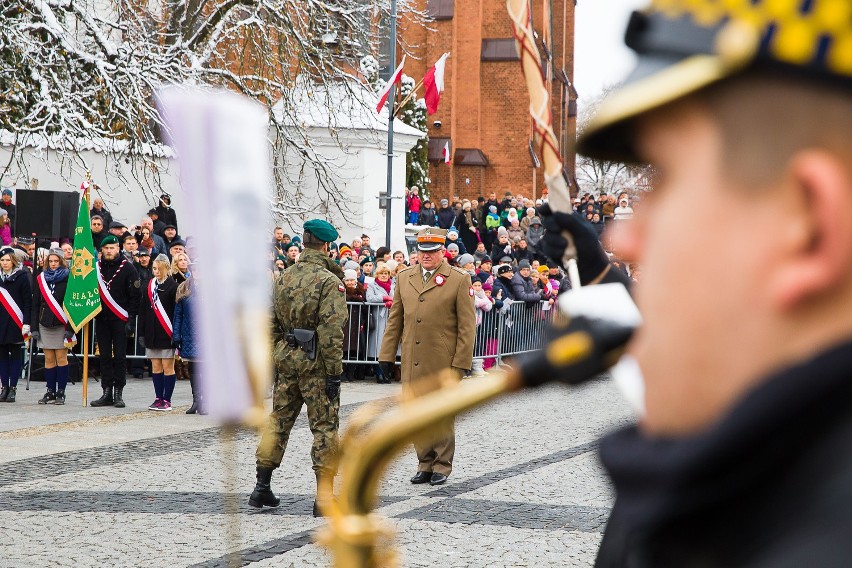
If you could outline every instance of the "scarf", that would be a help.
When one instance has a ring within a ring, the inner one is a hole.
[[[384,289],[387,295],[390,295],[390,291],[392,282],[390,279],[384,282],[381,281],[377,279],[376,278],[375,283],[383,289]]]
[[[155,243],[152,237],[149,235],[150,236],[146,239],[142,240],[140,244],[144,247],[150,251],[153,251],[155,247]]]
[[[53,284],[67,280],[70,272],[69,268],[61,268],[61,267],[55,270],[47,269],[46,268],[43,272],[45,279],[48,284]]]

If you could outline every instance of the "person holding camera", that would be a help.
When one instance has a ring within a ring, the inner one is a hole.
[[[337,230],[325,220],[313,219],[304,223],[304,249],[295,265],[285,270],[274,283],[273,318],[274,363],[278,369],[273,398],[273,409],[256,451],[256,485],[249,499],[249,505],[257,508],[278,506],[280,502],[270,488],[272,472],[280,466],[293,425],[303,405],[307,406],[308,423],[313,435],[311,455],[317,482],[317,493],[313,512],[315,517],[320,515],[319,503],[331,495],[338,444],[340,385],[343,372],[343,351],[344,329],[348,316],[342,270],[328,255],[328,245],[339,237]]]

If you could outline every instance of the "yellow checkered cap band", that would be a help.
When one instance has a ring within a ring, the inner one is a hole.
[[[725,56],[725,50],[730,47],[732,29],[752,29],[757,42],[751,53],[759,60],[769,60],[788,65],[807,68],[846,78],[852,78],[852,0],[654,0],[646,14],[658,14],[670,20],[688,19],[698,28],[716,28],[715,52]]]

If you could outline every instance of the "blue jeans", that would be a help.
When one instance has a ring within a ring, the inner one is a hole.
[[[409,218],[408,222],[411,224],[416,224],[418,223],[419,213],[417,212],[410,212],[409,214]]]

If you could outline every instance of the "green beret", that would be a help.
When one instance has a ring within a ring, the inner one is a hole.
[[[336,229],[327,221],[320,219],[312,219],[305,222],[303,226],[305,231],[308,231],[318,239],[325,242],[331,242],[337,239],[339,235]]]
[[[117,237],[113,235],[107,235],[101,242],[101,246],[112,244],[119,244],[119,241]]]

